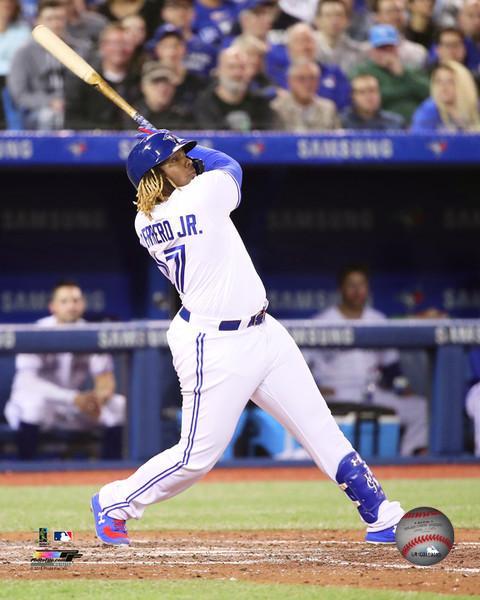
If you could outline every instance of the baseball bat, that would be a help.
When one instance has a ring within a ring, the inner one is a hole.
[[[32,30],[32,35],[36,42],[38,43],[61,63],[77,76],[88,84],[92,86],[126,113],[142,128],[152,130],[157,129],[110,86],[93,67],[51,30],[43,25],[38,25]]]

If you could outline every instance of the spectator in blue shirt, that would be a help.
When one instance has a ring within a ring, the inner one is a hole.
[[[184,63],[187,69],[191,72],[203,77],[208,77],[212,69],[216,66],[217,56],[217,49],[213,42],[206,42],[198,35],[193,30],[193,24],[195,17],[195,10],[193,0],[165,0],[161,13],[161,17],[163,22],[181,30],[187,45]],[[162,31],[161,27],[156,31]]]
[[[342,113],[341,118],[342,127],[346,129],[361,130],[396,130],[405,128],[405,119],[397,113],[381,110],[381,94],[378,81],[373,75],[367,74],[359,74],[351,80],[352,92],[352,106],[348,108]]]
[[[3,93],[6,83],[6,78],[10,69],[10,64],[14,55],[18,48],[24,44],[29,39],[30,33],[30,27],[22,19],[19,0],[0,0],[0,93]],[[3,104],[0,97],[0,129],[6,128],[3,113]]]
[[[230,34],[223,38],[222,48],[228,48],[238,36],[252,36],[268,44],[272,43],[270,37],[277,13],[276,3],[272,0],[249,0],[239,8],[238,18]]]
[[[193,29],[205,42],[210,43],[218,44],[223,36],[229,35],[236,20],[239,8],[237,3],[233,0],[195,0],[195,19],[193,25]]]
[[[288,89],[287,72],[290,64],[299,61],[313,61],[320,65],[321,72],[319,87],[317,91],[319,96],[332,100],[340,111],[350,104],[350,84],[344,73],[336,66],[319,64],[316,59],[317,48],[313,28],[306,23],[297,23],[288,29],[286,33],[286,44],[272,46],[267,54],[266,64],[267,74],[280,88]]]
[[[437,130],[444,131],[478,131],[480,127],[480,118],[478,104],[478,94],[472,75],[463,65],[452,61],[440,65],[434,70],[431,80],[431,96],[421,104],[414,114],[411,131],[418,132]]]

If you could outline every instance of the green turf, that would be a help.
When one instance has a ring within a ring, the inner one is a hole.
[[[164,503],[149,507],[142,520],[130,522],[130,531],[182,529],[194,530],[261,529],[276,529],[359,528],[363,527],[352,505],[333,483],[323,482],[259,482],[237,483],[200,483],[184,493]],[[43,527],[77,531],[90,530],[92,523],[88,507],[91,494],[96,488],[89,486],[29,486],[23,487],[5,486],[0,489],[0,532],[33,530]],[[455,527],[479,528],[478,498],[480,498],[480,479],[441,480],[386,480],[383,485],[390,498],[400,500],[406,510],[420,506],[433,506],[445,512]]]
[[[456,595],[440,595],[431,593],[399,592],[388,590],[367,590],[348,588],[334,588],[309,585],[258,584],[236,581],[191,580],[154,582],[150,581],[110,581],[84,580],[72,582],[68,581],[47,581],[25,581],[19,582],[3,581],[0,590],[0,598],[7,598],[11,600],[27,599],[44,600],[91,600],[97,598],[104,600],[158,600],[270,600],[274,599],[311,600],[433,600],[471,600],[472,596]]]

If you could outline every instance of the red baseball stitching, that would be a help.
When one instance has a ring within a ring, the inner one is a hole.
[[[404,546],[402,550],[402,555],[405,557],[411,549],[419,543],[423,543],[431,541],[439,541],[443,543],[450,550],[452,546],[451,540],[439,534],[431,534],[427,535],[418,536],[413,539]]]
[[[423,518],[431,516],[437,516],[443,514],[438,511],[433,510],[435,511],[415,512],[410,512],[405,514],[403,518],[409,519],[414,518]]]

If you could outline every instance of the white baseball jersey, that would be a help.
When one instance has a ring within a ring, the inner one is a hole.
[[[99,524],[106,522],[104,515],[119,519],[140,518],[147,506],[167,499],[185,490],[209,471],[222,455],[233,435],[241,414],[250,399],[280,421],[303,445],[320,467],[334,480],[341,460],[352,451],[352,446],[337,426],[296,344],[282,325],[269,315],[256,322],[248,318],[261,310],[265,302],[265,290],[240,237],[228,215],[240,203],[237,182],[224,170],[214,169],[197,176],[185,187],[175,190],[167,201],[155,207],[151,220],[140,213],[136,218],[136,230],[142,244],[146,247],[164,275],[175,285],[187,310],[203,319],[185,319],[181,311],[172,321],[167,336],[183,397],[181,434],[179,443],[150,459],[128,478],[111,482],[101,488],[99,495]],[[379,508],[378,519],[368,526],[379,531],[397,522],[404,513],[398,503],[384,500]],[[227,330],[220,327],[220,320],[244,321],[246,326]]]
[[[185,307],[192,313],[210,318],[229,319],[247,318],[261,310],[266,302],[266,292],[236,228],[228,216],[240,203],[240,192],[237,182],[226,172],[218,169],[206,172],[196,177],[187,185],[174,191],[167,201],[156,206],[153,211],[151,221],[143,212],[136,216],[135,227],[141,243],[149,252],[162,272],[175,286]]]
[[[360,349],[344,350],[331,349],[327,350],[314,349],[303,352],[318,384],[322,387],[331,388],[335,390],[334,398],[355,402],[363,399],[367,386],[371,381],[375,381],[378,369],[398,361],[400,356],[396,350],[377,351]],[[326,323],[337,324],[345,324],[352,321],[342,314],[337,306],[332,306],[313,318]],[[366,323],[376,324],[386,322],[386,317],[382,313],[370,307],[365,307],[360,320]]]
[[[16,429],[24,405],[31,404],[33,395],[40,394],[57,403],[71,404],[80,389],[86,384],[89,377],[94,377],[102,373],[114,371],[112,357],[107,354],[42,353],[44,354],[17,354],[16,359],[16,371],[13,382],[11,396],[5,408],[5,415],[10,425]],[[53,315],[36,321],[39,327],[62,327]],[[80,320],[75,323],[69,323],[68,326],[80,326],[84,321]]]

